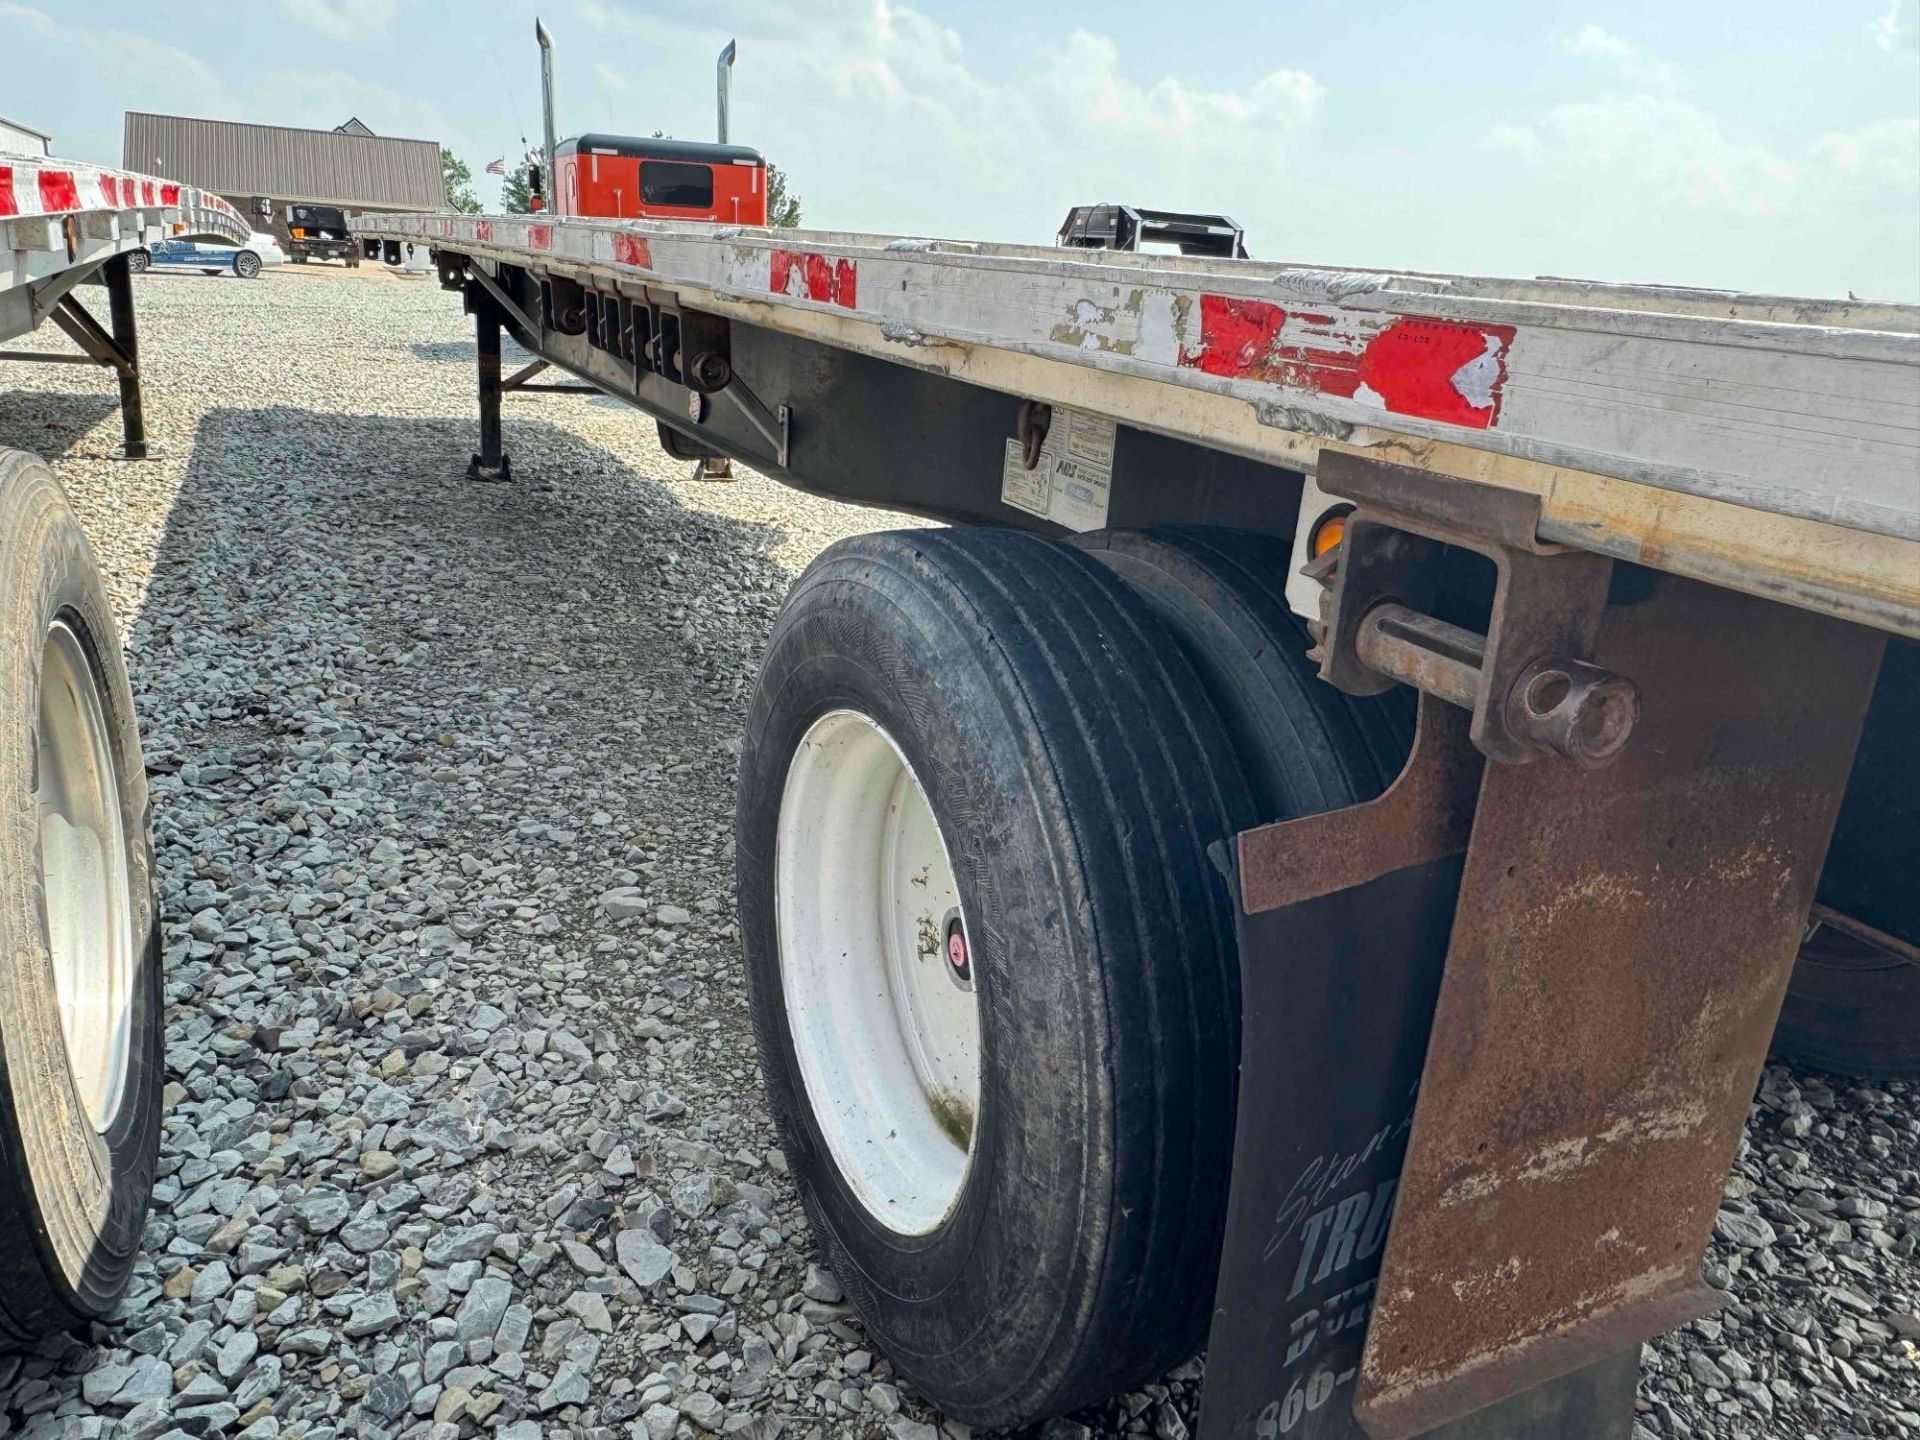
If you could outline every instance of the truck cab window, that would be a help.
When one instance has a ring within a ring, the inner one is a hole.
[[[712,171],[708,165],[663,161],[644,161],[639,168],[643,202],[647,204],[693,208],[712,208],[714,191]]]

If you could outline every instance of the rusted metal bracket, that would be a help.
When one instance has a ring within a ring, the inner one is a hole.
[[[503,380],[500,387],[503,393],[521,389],[550,367],[549,362],[542,359],[536,359]]]
[[[98,273],[97,267],[73,266],[28,287],[29,318],[34,327],[51,316],[64,297],[82,283],[95,279]]]
[[[1498,487],[1471,485],[1343,453],[1324,454],[1316,482],[1322,490],[1357,502],[1346,521],[1332,586],[1323,601],[1324,638],[1317,653],[1323,678],[1351,694],[1373,694],[1399,680],[1471,711],[1473,744],[1495,761],[1520,765],[1557,753],[1584,767],[1605,764],[1618,755],[1638,716],[1638,691],[1631,681],[1588,664],[1606,600],[1612,560],[1538,540],[1539,496]],[[1489,627],[1484,636],[1432,616],[1437,558],[1443,545],[1473,551],[1492,560],[1496,577]]]
[[[1699,583],[1658,576],[1640,601],[1607,609],[1592,655],[1597,665],[1636,676],[1650,703],[1616,764],[1588,771],[1561,760],[1485,768],[1403,1171],[1360,1375],[1355,1413],[1375,1440],[1399,1440],[1476,1413],[1489,1403],[1613,1355],[1711,1308],[1719,1298],[1700,1280],[1700,1263],[1801,936],[1878,667],[1880,633]]]

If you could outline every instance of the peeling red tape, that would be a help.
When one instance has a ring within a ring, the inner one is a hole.
[[[1199,346],[1181,351],[1179,364],[1213,375],[1261,381],[1376,404],[1387,411],[1482,430],[1497,424],[1507,373],[1506,355],[1516,332],[1512,325],[1476,324],[1419,316],[1394,316],[1361,344],[1354,317],[1347,318],[1345,334],[1336,330],[1333,316],[1315,312],[1292,312],[1266,301],[1202,294]],[[1301,336],[1325,339],[1325,345],[1308,344]],[[1295,324],[1291,335],[1281,334],[1290,318]]]

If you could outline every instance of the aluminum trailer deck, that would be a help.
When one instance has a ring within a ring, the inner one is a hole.
[[[145,455],[135,324],[127,256],[161,239],[219,238],[239,244],[250,234],[246,221],[218,195],[158,178],[70,161],[0,152],[0,342],[12,339],[51,319],[84,353],[71,356],[35,351],[0,351],[0,358],[33,363],[94,363],[114,369],[120,381],[126,452],[132,459]],[[81,305],[76,288],[87,283],[105,284],[111,323],[104,327]]]
[[[1519,280],[1056,249],[816,231],[761,231],[564,218],[395,215],[359,217],[359,234],[418,243],[602,293],[666,292],[681,304],[768,330],[1011,394],[1092,411],[1128,426],[1289,469],[1311,471],[1322,452],[1357,454],[1542,497],[1540,537],[1914,634],[1920,579],[1906,543],[1920,538],[1920,307],[1558,280]],[[796,447],[821,420],[794,412]],[[684,408],[665,405],[667,423],[687,428]],[[1113,504],[1129,481],[1117,471]]]
[[[1187,1232],[1218,1235],[1203,1437],[1624,1437],[1640,1342],[1717,1304],[1698,1267],[1769,1038],[1848,1042],[1897,1011],[1902,1063],[1920,1063],[1920,955],[1910,878],[1857,884],[1885,856],[1911,853],[1911,716],[1889,638],[1920,636],[1920,307],[573,217],[362,216],[362,236],[432,246],[443,285],[477,318],[481,444],[469,474],[509,477],[501,400],[519,390],[588,388],[653,416],[672,453],[739,458],[778,478],[828,496],[1080,542],[1153,612],[1135,638],[1039,611],[993,619],[1037,575],[1042,593],[1079,594],[1087,566],[1061,548],[883,536],[829,553],[796,588],[763,671],[749,722],[740,796],[739,869],[749,991],[776,1110],[822,1244],[896,1366],[963,1419],[1023,1423],[1097,1388],[1083,1361],[1046,1368],[1070,1331],[1108,1378],[1161,1352],[1058,1277],[1057,1315],[1006,1275],[1047,1275],[1048,1247],[1016,1208],[991,1213],[1030,1248],[937,1285],[910,1260],[923,1232],[898,1219],[894,1190],[919,1186],[833,1138],[862,1121],[843,1091],[815,1093],[834,1028],[789,1007],[808,965],[865,953],[864,920],[821,921],[795,875],[840,863],[833,904],[862,905],[860,804],[832,787],[862,749],[858,724],[887,737],[952,869],[946,944],[970,989],[979,1114],[921,1075],[930,1110],[965,1152],[957,1208],[924,1233],[938,1249],[987,1185],[982,1157],[1009,1124],[1044,1158],[1033,1073],[988,1074],[1030,1004],[1071,1054],[1073,982],[1021,991],[1029,973],[1068,961],[1057,933],[994,911],[994,886],[1018,886],[1060,860],[1003,868],[1017,830],[977,832],[940,798],[950,768],[989,761],[942,729],[1043,655],[1101,654],[1141,697],[1163,695],[1142,655],[1200,668],[1177,689],[1203,693],[1252,762],[1296,741],[1273,737],[1294,669],[1314,662],[1361,716],[1417,690],[1420,715],[1399,778],[1348,803],[1271,805],[1211,854],[1226,875],[1239,954],[1233,1033],[1197,1026],[1239,1061],[1231,1170],[1217,1232],[1157,1190]],[[1125,722],[1087,737],[1087,757],[1039,718],[986,719],[1064,786],[1078,765],[1154,786],[1181,743]],[[1805,991],[1794,966],[1816,891],[1854,884],[1850,933],[1884,947],[1874,986],[1837,1007]],[[1115,1173],[1140,1157],[1099,1128],[1120,1125],[1128,1093],[1161,1094],[1156,1143],[1173,1144],[1166,1074],[1109,1075],[1083,1139]],[[1160,1268],[1149,1238],[1119,1288],[1134,1309],[1173,1320],[1204,1281]],[[972,681],[940,677],[960,638],[926,658],[933,616],[957,606],[998,638]],[[1178,782],[1122,833],[1162,840],[1161,862],[1207,823]],[[1116,893],[1133,904],[1149,866],[1125,883],[1085,871],[1053,913],[1066,919]],[[871,576],[945,575],[935,610]],[[1190,948],[1205,929],[1198,893],[1173,887]],[[1199,951],[1148,953],[1146,975],[1201,965]],[[502,377],[500,331],[540,358]],[[995,793],[1010,815],[1042,803],[1020,782]],[[1086,808],[1067,819],[1084,844],[1106,822]],[[1282,585],[1313,649],[1271,607]],[[1195,1079],[1200,1118],[1233,1104]],[[859,1053],[869,1036],[853,1010],[840,1049]],[[1105,681],[1090,673],[1076,703],[1097,708]],[[554,365],[581,384],[529,383]]]

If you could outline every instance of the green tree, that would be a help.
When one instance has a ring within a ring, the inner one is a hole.
[[[508,172],[503,183],[502,198],[505,213],[516,214],[531,213],[531,189],[529,181],[532,168],[544,165],[544,152],[536,147],[530,147],[519,164]]]
[[[463,213],[478,213],[482,208],[473,191],[473,180],[469,165],[442,146],[441,157],[446,205],[452,210]]]
[[[791,191],[786,173],[777,166],[770,163],[767,168],[768,204],[768,222],[770,226],[787,228],[798,227],[801,222],[801,197]]]

